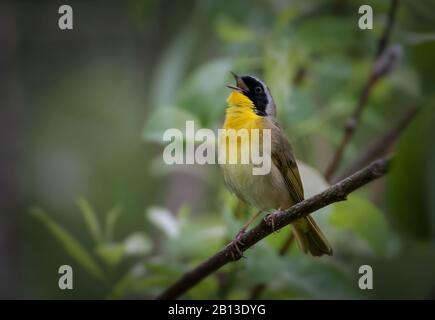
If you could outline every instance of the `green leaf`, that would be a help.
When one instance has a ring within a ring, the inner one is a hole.
[[[413,62],[415,68],[420,78],[421,87],[423,92],[429,94],[433,95],[435,92],[434,86],[435,84],[435,67],[433,63],[433,58],[435,54],[435,41],[421,43],[411,47],[410,56]]]
[[[136,265],[128,271],[125,275],[118,280],[112,288],[112,291],[108,295],[108,299],[119,299],[124,297],[128,294],[134,292],[132,291],[136,291],[139,293],[144,291],[145,287],[138,285],[141,281],[141,279],[144,275],[146,271],[143,265]],[[149,278],[151,277],[146,277]]]
[[[266,290],[261,297],[266,299],[301,298],[319,299],[348,298],[354,298],[358,297],[358,289],[352,281],[347,270],[334,262],[331,258],[327,257],[320,259],[314,259],[299,252],[295,254],[290,254],[284,257],[278,255],[276,250],[271,248],[263,243],[255,246],[253,249],[246,252],[247,259],[242,262],[244,265],[243,271],[238,275],[237,284],[237,288],[245,288],[250,290],[255,286],[261,283],[267,283]]]
[[[402,236],[423,240],[435,239],[435,208],[433,205],[433,197],[435,176],[434,165],[435,153],[433,145],[433,139],[435,132],[435,119],[434,115],[435,103],[433,100],[425,109],[420,112],[402,135],[400,139],[391,172],[387,177],[387,188],[388,214],[394,225],[398,229]]]
[[[278,255],[276,250],[271,249],[266,243],[262,243],[255,246],[253,249],[246,252],[247,258],[244,264],[244,271],[241,276],[241,280],[251,285],[254,285],[262,283],[269,283],[275,279],[277,275],[283,275],[287,270],[283,259]]]
[[[117,205],[108,212],[106,217],[105,230],[105,238],[107,241],[111,241],[113,237],[113,232],[117,221],[122,211],[122,210],[121,206]]]
[[[296,64],[299,60],[299,55],[296,48],[292,47],[288,39],[279,38],[275,38],[267,43],[264,54],[263,61],[264,74],[263,77],[264,80],[272,91],[273,97],[277,107],[278,119],[286,119],[294,116],[288,113],[296,111],[296,106],[290,104],[290,86],[291,80],[295,73],[296,69]]]
[[[325,190],[329,186],[322,174],[318,170],[311,166],[297,159],[297,162],[299,169],[304,188],[304,194],[305,198],[311,197]]]
[[[191,221],[188,223],[184,224],[178,237],[168,239],[162,244],[163,250],[167,256],[174,260],[193,259],[197,259],[206,258],[212,254],[222,246],[222,240],[226,233],[224,228],[213,223],[213,226],[206,222],[196,220],[195,222]]]
[[[181,107],[198,116],[204,125],[212,126],[218,119],[223,119],[225,107],[225,97],[229,95],[229,90],[224,85],[234,82],[229,72],[234,66],[230,60],[224,59],[212,61],[201,66],[189,77],[180,91],[177,102]]]
[[[376,254],[383,255],[387,253],[390,232],[386,220],[381,211],[368,200],[355,194],[351,194],[346,201],[334,204],[330,217],[330,223],[341,229],[349,230],[367,242],[370,247]]]
[[[166,236],[170,238],[173,238],[179,235],[180,227],[179,223],[173,214],[168,210],[164,208],[158,207],[151,207],[146,211],[146,216],[150,221],[152,223],[162,231],[163,231]]]
[[[211,175],[209,166],[196,165],[184,164],[176,164],[168,165],[164,160],[161,154],[159,154],[149,161],[148,170],[151,176],[155,178],[160,179],[164,176],[168,176],[175,173],[188,175],[192,176],[201,181],[205,184],[213,185],[214,181],[210,177]]]
[[[356,47],[367,51],[371,49],[368,42],[373,36],[359,32],[358,28],[350,28],[349,26],[355,25],[355,17],[320,16],[315,19],[309,19],[298,28],[297,37],[293,40],[293,45],[303,48],[308,54],[318,54],[346,52],[349,48]],[[358,37],[358,41],[355,41],[355,37]]]
[[[96,249],[95,250],[98,255],[110,266],[112,267],[117,265],[122,260],[126,253],[125,247],[124,244],[120,243],[103,243],[105,244],[98,245]]]
[[[173,104],[180,84],[195,53],[195,49],[198,43],[200,27],[198,29],[197,21],[193,19],[185,28],[180,30],[180,31],[161,58],[156,67],[150,91],[150,104],[155,108],[167,107]]]
[[[432,297],[435,280],[435,251],[433,246],[413,241],[407,241],[401,246],[401,250],[388,259],[382,258],[369,259],[365,258],[355,262],[357,265],[366,264],[372,266],[374,273],[374,290],[365,290],[365,296],[370,299],[421,299],[423,300]]]
[[[199,283],[190,290],[187,293],[187,297],[190,299],[204,299],[204,297],[214,297],[218,289],[219,285],[217,278],[213,276],[209,277],[208,277]]]
[[[231,20],[230,16],[224,15],[220,15],[216,20],[215,27],[216,33],[219,38],[224,41],[227,42],[245,43],[254,41],[257,37],[255,33],[247,25],[243,24],[236,23],[236,21]]]
[[[63,246],[68,254],[72,257],[86,270],[101,280],[105,281],[106,279],[104,274],[96,262],[84,247],[66,230],[54,221],[39,208],[31,208],[31,214],[44,224],[47,228],[54,236]]]
[[[354,299],[361,298],[361,293],[351,272],[340,265],[330,258],[314,259],[305,255],[293,255],[285,258],[286,270],[282,277],[272,281],[270,286],[271,292],[264,292],[264,298],[275,299],[286,297],[286,298],[325,299]]]
[[[304,194],[305,198],[311,197],[325,190],[329,186],[324,177],[318,170],[311,166],[299,160],[297,160],[298,165],[304,189]],[[329,226],[328,221],[329,215],[331,211],[331,206],[327,206],[316,211],[313,216],[323,231],[327,230]]]
[[[149,117],[146,123],[142,132],[142,138],[147,142],[153,142],[165,145],[170,142],[163,142],[163,136],[166,130],[174,128],[179,130],[183,133],[184,137],[182,138],[186,139],[185,133],[186,129],[186,121],[194,121],[195,125],[196,126],[200,124],[196,116],[185,110],[181,109],[177,107],[172,107],[168,108],[161,108],[155,109],[153,113]]]
[[[124,241],[124,245],[125,253],[129,255],[143,255],[148,253],[151,251],[152,245],[151,240],[145,235],[141,233],[135,233],[131,235]]]
[[[117,265],[121,262],[124,257],[129,256],[145,255],[151,251],[152,245],[151,241],[148,237],[143,234],[139,233],[134,233],[122,242],[120,243],[105,243],[100,245],[96,248],[96,252],[108,265],[113,267]]]
[[[90,204],[87,200],[81,197],[77,200],[77,204],[80,209],[80,210],[85,221],[85,223],[91,235],[96,243],[101,243],[103,239],[102,231],[95,212],[91,205]]]

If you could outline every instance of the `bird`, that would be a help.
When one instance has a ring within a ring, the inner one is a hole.
[[[270,129],[271,135],[270,153],[271,161],[270,172],[264,175],[254,175],[252,171],[253,163],[240,163],[241,152],[249,152],[249,147],[243,145],[251,142],[239,140],[231,142],[225,137],[220,139],[219,146],[222,155],[228,158],[228,143],[237,143],[237,162],[219,161],[224,180],[226,186],[239,200],[259,210],[241,229],[232,242],[238,253],[243,256],[238,246],[249,225],[262,213],[271,210],[275,212],[266,216],[266,222],[271,223],[273,228],[273,218],[275,214],[289,208],[295,204],[304,200],[304,190],[297,164],[292,148],[276,118],[276,106],[270,90],[264,82],[253,76],[249,75],[239,76],[233,72],[231,72],[236,82],[236,86],[226,85],[231,91],[227,99],[227,105],[223,127],[223,131],[231,129],[237,130],[245,129],[250,132],[254,129]],[[319,227],[311,216],[307,216],[292,222],[292,231],[300,249],[304,252],[313,256],[332,255],[332,250],[331,246]]]

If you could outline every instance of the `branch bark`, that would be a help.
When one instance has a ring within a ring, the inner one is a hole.
[[[313,212],[332,203],[345,200],[348,194],[370,182],[385,175],[389,169],[390,159],[379,159],[368,166],[345,179],[328,188],[324,191],[314,196],[296,204],[290,208],[280,213],[276,214],[274,221],[274,229],[276,231],[288,225],[298,219],[308,215]],[[227,246],[205,261],[192,270],[187,272],[177,281],[156,298],[160,300],[176,299],[209,275],[213,273],[230,262],[240,260],[240,256],[237,257],[232,246],[228,245]],[[243,252],[272,233],[273,233],[272,227],[262,220],[259,224],[244,234],[241,240],[243,244],[238,247]]]

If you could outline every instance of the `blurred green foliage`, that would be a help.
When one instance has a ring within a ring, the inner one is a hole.
[[[153,1],[133,1],[107,5],[111,11],[123,10],[123,41],[115,35],[113,48],[95,44],[69,67],[39,85],[34,75],[51,61],[37,62],[30,71],[23,71],[33,104],[31,134],[25,156],[30,160],[20,181],[28,182],[26,203],[39,206],[24,223],[26,263],[32,261],[33,271],[24,270],[26,282],[35,284],[26,294],[32,297],[93,298],[152,298],[173,282],[184,272],[215,252],[234,236],[244,221],[234,218],[235,198],[225,189],[217,167],[181,166],[168,168],[161,164],[162,134],[168,128],[184,128],[185,120],[195,120],[196,127],[219,128],[223,122],[227,84],[232,82],[229,70],[261,77],[271,89],[278,107],[278,120],[287,133],[300,164],[306,197],[319,192],[328,186],[321,175],[342,135],[344,121],[352,111],[372,65],[377,42],[385,25],[389,1],[191,1],[171,6],[173,13],[168,13],[164,3]],[[287,230],[271,236],[246,253],[247,259],[225,267],[187,293],[185,298],[248,298],[253,287],[262,283],[269,284],[261,297],[275,299],[302,298],[433,298],[435,280],[432,274],[435,258],[433,243],[435,232],[435,179],[433,138],[434,134],[435,82],[433,7],[430,1],[402,1],[391,41],[401,46],[405,53],[397,68],[373,89],[356,135],[345,153],[343,167],[351,164],[364,148],[391,127],[410,104],[417,100],[423,109],[400,139],[392,170],[385,185],[379,181],[352,194],[347,201],[320,210],[315,216],[334,248],[334,256],[316,259],[301,254],[294,244],[285,256],[279,256],[278,250],[288,235]],[[72,264],[78,281],[73,292],[60,292],[57,288],[56,267],[62,264]],[[361,291],[358,287],[358,267],[362,264],[372,264],[375,274],[374,291]],[[358,7],[369,2],[374,11],[374,31],[362,31],[357,27]],[[174,206],[170,198],[185,194],[184,206]],[[86,194],[77,203],[79,210],[72,210],[71,201],[79,194]],[[184,192],[190,188],[200,193],[194,202]],[[301,69],[304,75],[298,84],[293,80]],[[78,12],[91,8],[79,3]],[[146,47],[136,46],[137,41],[146,43]],[[43,223],[35,225],[33,216]]]

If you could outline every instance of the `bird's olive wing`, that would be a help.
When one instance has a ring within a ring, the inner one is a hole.
[[[280,134],[276,134],[272,140],[272,160],[275,165],[279,170],[283,177],[287,188],[291,196],[295,202],[301,202],[304,198],[304,194],[303,187],[296,161],[293,155],[291,146],[285,137],[284,134],[280,128],[278,128]]]

